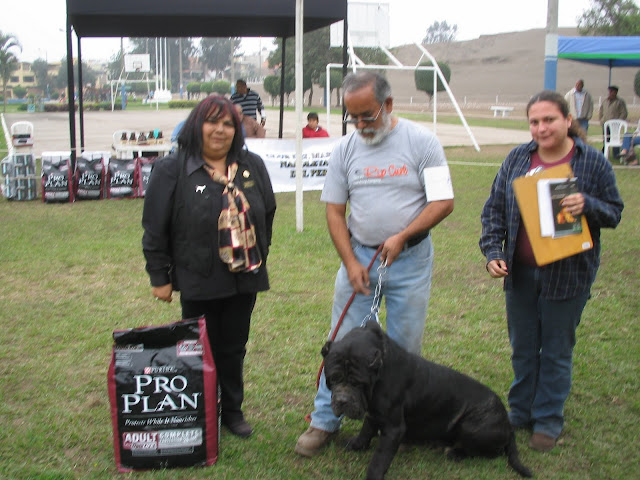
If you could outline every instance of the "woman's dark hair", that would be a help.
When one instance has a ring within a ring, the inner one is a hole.
[[[229,152],[230,156],[236,154],[242,150],[245,143],[240,119],[233,103],[228,99],[220,95],[210,95],[200,102],[191,112],[185,122],[179,134],[178,139],[179,147],[185,151],[187,156],[201,155],[203,143],[202,134],[202,130],[204,122],[210,119],[216,120],[228,114],[232,118],[235,129],[235,134]]]
[[[554,104],[557,106],[564,118],[568,117],[570,113],[568,103],[562,95],[554,91],[549,90],[545,90],[532,97],[526,107],[527,119],[529,116],[529,109],[536,103],[546,101]],[[567,134],[572,137],[578,137],[585,141],[586,141],[586,133],[579,125],[576,119],[573,118]]]

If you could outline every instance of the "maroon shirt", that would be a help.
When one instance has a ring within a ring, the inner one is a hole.
[[[523,222],[520,222],[517,235],[514,255],[514,259],[519,263],[535,267],[537,266],[530,241],[529,237],[524,226]],[[528,172],[537,169],[541,170],[557,166],[562,164],[569,163],[575,152],[575,142],[569,153],[561,159],[553,163],[544,163],[536,150],[531,156],[531,164]]]

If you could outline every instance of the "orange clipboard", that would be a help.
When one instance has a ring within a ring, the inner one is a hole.
[[[536,263],[540,266],[546,265],[553,262],[585,251],[593,248],[593,243],[585,215],[581,216],[582,232],[557,238],[541,236],[541,232],[537,188],[537,181],[546,178],[569,178],[574,176],[569,163],[546,169],[536,175],[518,177],[512,182],[516,198],[527,233],[529,237]]]

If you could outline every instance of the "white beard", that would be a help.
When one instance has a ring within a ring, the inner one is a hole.
[[[382,119],[382,124],[379,129],[367,128],[359,129],[358,132],[360,135],[360,137],[366,145],[374,146],[382,142],[383,139],[388,135],[391,130],[392,123],[390,114],[383,110],[381,113]],[[373,133],[373,137],[364,136],[364,134],[370,134]]]

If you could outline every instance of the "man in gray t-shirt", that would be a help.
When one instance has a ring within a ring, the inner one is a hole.
[[[380,253],[371,270],[386,261],[387,271],[382,283],[382,294],[385,298],[388,335],[408,351],[420,354],[431,284],[433,253],[430,230],[452,212],[454,203],[446,159],[441,145],[431,132],[411,122],[392,116],[393,102],[389,85],[385,78],[371,71],[347,75],[343,84],[344,102],[347,112],[345,123],[355,125],[356,131],[343,137],[332,153],[321,199],[326,203],[326,214],[329,232],[342,262],[336,278],[332,317],[332,333],[353,291],[357,293],[345,315],[334,339],[339,340],[351,329],[360,325],[371,309],[375,284],[371,285],[367,266],[381,245]],[[311,426],[298,440],[294,451],[302,456],[312,456],[328,443],[340,426],[340,419],[330,410],[331,393],[326,384],[323,372],[314,403],[315,409],[311,416]],[[347,202],[351,211],[347,219]]]

